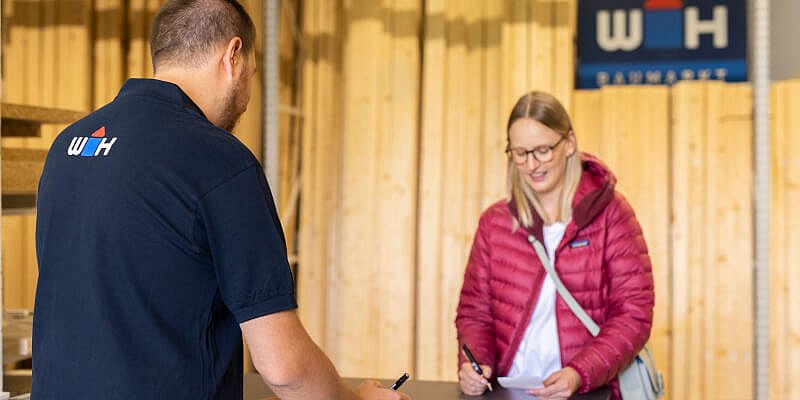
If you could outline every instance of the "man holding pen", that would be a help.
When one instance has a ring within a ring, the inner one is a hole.
[[[40,181],[36,240],[39,271],[34,322],[32,399],[242,399],[242,334],[248,345],[257,371],[281,399],[377,399],[408,400],[408,396],[368,381],[351,390],[342,381],[331,362],[311,340],[297,317],[295,296],[282,231],[266,179],[256,158],[230,132],[249,102],[251,79],[255,72],[255,25],[236,0],[167,0],[155,16],[150,37],[155,79],[130,79],[112,102],[62,131],[53,143]]]

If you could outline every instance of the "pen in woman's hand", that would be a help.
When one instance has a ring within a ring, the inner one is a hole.
[[[468,348],[466,344],[462,344],[462,350],[465,355],[472,366],[473,370],[481,376],[485,378],[483,371]],[[493,389],[491,383],[487,381],[487,387],[490,392],[494,390]]]
[[[401,377],[397,379],[394,384],[390,387],[391,390],[395,390],[396,391],[409,377],[408,373],[404,373]]]

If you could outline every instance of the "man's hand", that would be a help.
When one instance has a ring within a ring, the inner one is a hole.
[[[484,376],[481,376],[473,370],[471,364],[466,362],[461,365],[459,373],[459,382],[462,392],[467,395],[476,396],[483,394],[487,387],[487,384],[492,375],[492,370],[489,366],[485,365],[480,366],[484,373]]]
[[[356,387],[355,392],[360,399],[367,400],[410,400],[410,397],[404,393],[383,388],[379,382],[372,380],[365,380]]]
[[[581,387],[581,379],[577,371],[570,367],[566,367],[549,376],[543,383],[544,388],[531,389],[526,391],[542,400],[556,400],[567,399],[575,393]]]

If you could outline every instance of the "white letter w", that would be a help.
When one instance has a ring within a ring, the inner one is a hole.
[[[87,141],[88,141],[88,137],[74,137],[72,140],[67,152],[67,154],[71,156],[76,155],[80,155]]]
[[[613,10],[613,34],[611,31],[611,18],[608,10],[602,10],[597,13],[597,42],[602,49],[608,52],[619,50],[630,51],[637,49],[641,45],[643,38],[643,33],[642,28],[643,22],[643,18],[641,9],[632,9],[629,13],[628,22],[626,19],[626,10]],[[626,21],[630,24],[629,32],[626,36]]]

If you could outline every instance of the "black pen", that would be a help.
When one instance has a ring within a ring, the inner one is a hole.
[[[408,373],[403,373],[403,375],[395,381],[395,383],[389,388],[392,390],[398,390],[399,388],[409,377]]]
[[[474,371],[480,375],[480,376],[485,378],[483,375],[483,371],[468,348],[466,344],[462,344],[462,350],[465,355],[471,364]],[[491,383],[487,381],[487,387],[490,392],[494,391],[493,390]]]

